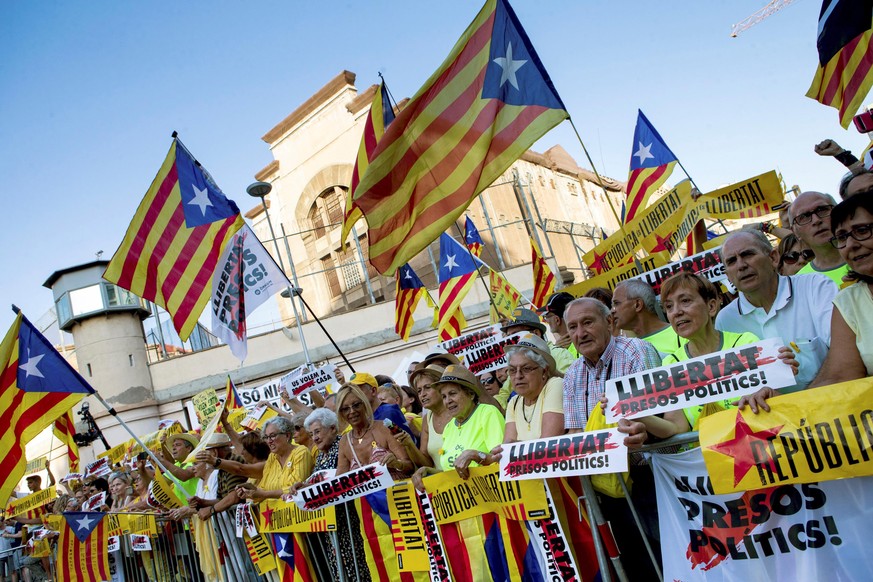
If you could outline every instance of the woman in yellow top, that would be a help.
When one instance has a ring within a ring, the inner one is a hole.
[[[508,357],[508,373],[517,396],[509,400],[506,410],[506,422],[503,443],[531,440],[564,434],[563,390],[562,373],[557,371],[555,359],[551,356],[548,345],[543,339],[533,334],[522,337],[516,345],[507,345],[504,349]]]
[[[290,421],[283,417],[276,417],[266,422],[263,429],[263,437],[270,450],[270,454],[266,461],[252,464],[239,464],[239,470],[233,472],[252,478],[260,479],[257,487],[250,488],[243,486],[236,488],[240,497],[258,502],[267,498],[280,498],[293,485],[308,478],[313,468],[313,459],[307,447],[293,444],[292,439],[294,430]],[[226,462],[231,465],[231,461],[222,461],[222,465]]]

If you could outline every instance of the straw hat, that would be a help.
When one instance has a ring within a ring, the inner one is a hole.
[[[421,364],[425,366],[432,364],[436,360],[443,360],[447,361],[451,364],[458,365],[460,361],[457,356],[449,352],[445,348],[439,347],[434,347],[425,357]]]
[[[546,330],[546,325],[542,323],[541,319],[534,311],[524,308],[517,308],[512,315],[512,319],[503,325],[501,329],[504,332],[511,327],[523,326],[529,329],[534,329],[539,331],[544,334]]]
[[[167,445],[172,446],[175,440],[181,439],[188,443],[192,448],[196,448],[199,443],[199,436],[189,433],[181,433],[177,434],[171,435],[167,437]]]
[[[413,388],[415,388],[415,383],[420,376],[428,376],[437,381],[440,379],[445,369],[444,366],[437,364],[429,364],[431,365],[424,366],[418,365],[410,375],[410,382]]]
[[[477,397],[481,398],[483,394],[482,388],[477,378],[470,370],[463,366],[459,365],[449,365],[443,372],[439,380],[432,385],[439,390],[444,384],[456,384],[474,393]]]
[[[219,433],[215,432],[210,438],[205,447],[205,449],[210,449],[219,448],[227,446],[231,446],[231,441],[229,436],[225,433]]]

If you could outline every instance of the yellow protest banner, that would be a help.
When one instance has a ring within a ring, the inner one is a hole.
[[[489,280],[490,292],[492,299],[490,310],[490,323],[497,323],[504,318],[511,318],[514,311],[518,306],[521,296],[520,292],[517,290],[496,271],[490,270]]]
[[[193,396],[192,402],[198,421],[202,425],[206,425],[219,410],[221,403],[215,390],[210,388]]]
[[[120,529],[122,535],[128,535],[131,533],[130,518],[134,515],[121,513],[122,514],[110,514],[111,516],[115,516],[117,521],[117,525]]]
[[[716,494],[759,489],[780,485],[815,482],[852,477],[873,475],[873,377],[780,396],[767,400],[772,412],[753,414],[747,407],[744,411],[730,410],[706,417],[701,422],[700,437],[701,449]]]
[[[281,533],[293,532],[302,533],[335,531],[337,526],[334,506],[328,506],[310,511],[301,510],[294,502],[286,502],[279,499],[268,499],[260,504],[258,532]]]
[[[244,408],[240,408],[233,411],[228,414],[228,422],[235,432],[240,433],[246,428],[242,424],[243,419],[245,419],[248,414],[248,410]]]
[[[129,443],[125,442],[115,446],[106,451],[102,452],[97,455],[97,459],[108,457],[111,464],[115,464],[122,461],[130,447]]]
[[[265,534],[260,534],[252,538],[245,532],[244,537],[245,544],[254,565],[260,575],[263,575],[277,568],[276,561],[270,543]]]
[[[391,521],[391,528],[399,571],[427,571],[431,568],[427,542],[427,538],[422,519],[422,511],[419,505],[418,496],[414,487],[410,481],[406,481],[387,490],[388,509]]]
[[[206,426],[201,428],[200,440],[197,446],[192,451],[184,462],[191,463],[195,462],[197,453],[204,449],[214,434],[220,422],[221,416],[228,402],[219,402],[217,411],[211,418]]]
[[[157,502],[163,507],[167,509],[175,509],[186,505],[175,493],[173,484],[169,482],[160,470],[156,470],[151,486],[151,492]]]
[[[27,462],[25,470],[25,475],[31,475],[39,472],[44,470],[47,461],[47,457],[43,456]]]
[[[109,513],[106,517],[107,523],[107,536],[111,537],[123,535],[124,533],[121,522],[121,515],[113,513]]]
[[[64,515],[54,514],[51,514],[43,516],[43,523],[50,529],[54,531],[59,531],[65,520]]]
[[[154,514],[127,514],[127,523],[130,534],[146,535],[150,537],[156,537],[158,532]]]
[[[42,539],[34,542],[33,548],[31,553],[31,557],[36,558],[45,558],[49,557],[51,553],[51,548],[49,539]]]
[[[7,508],[6,513],[7,517],[14,517],[22,514],[53,501],[57,498],[56,486],[52,486],[19,499],[14,500]]]
[[[598,287],[602,287],[613,290],[618,283],[667,264],[670,256],[667,252],[658,252],[650,255],[638,261],[643,270],[641,272],[635,262],[615,268],[607,272],[568,287],[562,288],[561,292],[567,292],[576,297],[583,297],[588,290]]]
[[[461,479],[456,471],[445,471],[424,479],[425,486],[432,499],[432,509],[437,523],[450,523],[492,512],[501,514],[508,519],[519,520],[535,520],[550,517],[546,498],[542,481],[500,481],[498,477],[499,468],[497,464],[485,467],[475,467],[470,470],[470,477],[466,480]]]

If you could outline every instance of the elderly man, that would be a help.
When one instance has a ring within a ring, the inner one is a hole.
[[[617,284],[613,292],[612,305],[612,314],[616,328],[633,332],[636,337],[652,344],[658,352],[662,359],[675,351],[688,341],[683,338],[679,337],[669,324],[660,319],[656,311],[656,296],[651,286],[641,279],[630,279]]]
[[[848,271],[848,266],[842,259],[838,250],[830,244],[831,232],[830,214],[836,203],[830,195],[814,192],[804,192],[798,196],[789,209],[789,213],[793,232],[805,245],[815,253],[814,259],[803,267],[797,274],[818,273],[825,275],[835,282],[838,287],[842,284],[842,278]]]
[[[795,387],[783,388],[782,392],[798,391],[806,387],[819,370],[829,349],[832,302],[838,290],[831,280],[821,274],[782,276],[777,273],[778,255],[762,232],[742,230],[729,235],[722,246],[721,253],[728,277],[739,293],[739,297],[719,312],[715,322],[718,330],[740,333],[750,332],[763,339],[781,337],[785,345],[794,345],[799,366]]]

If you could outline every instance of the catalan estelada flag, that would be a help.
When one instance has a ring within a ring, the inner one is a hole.
[[[458,336],[467,324],[461,308],[461,303],[473,285],[478,272],[478,266],[468,250],[444,232],[440,237],[439,297],[439,337],[441,342]]]
[[[136,212],[120,245],[113,256],[103,276],[107,280],[163,307],[170,313],[175,328],[183,340],[187,339],[210,298],[212,275],[229,239],[245,224],[236,205],[225,196],[207,173],[178,139],[174,139],[167,156]]]
[[[391,529],[391,520],[388,508],[386,491],[382,490],[354,500],[346,505],[354,508],[360,530],[351,532],[353,536],[360,535],[366,559],[366,563],[361,566],[369,569],[370,579],[375,580],[396,580],[402,582],[425,582],[431,580],[428,572],[403,572],[399,571],[395,550],[393,535]]]
[[[350,188],[346,194],[344,219],[341,234],[341,241],[345,241],[353,226],[362,215],[361,211],[356,207],[352,196],[369,164],[375,151],[377,144],[384,134],[386,129],[395,118],[394,111],[390,103],[387,88],[384,81],[377,86],[371,107],[367,117],[361,142],[353,170]]]
[[[544,307],[550,295],[554,293],[555,289],[555,277],[541,253],[534,239],[530,238],[532,253],[533,287],[533,295],[532,302],[536,308],[540,308]]]
[[[19,312],[13,324],[0,345],[0,426],[4,427],[0,433],[0,499],[7,500],[25,472],[25,445],[81,400],[83,396],[95,392],[88,384],[54,348],[42,334]]]
[[[354,202],[365,216],[369,226],[370,262],[379,272],[390,275],[450,227],[479,193],[497,178],[547,131],[569,116],[536,52],[507,0],[488,0],[437,71],[430,77],[398,115],[378,144],[367,170],[354,193]]]
[[[662,185],[673,171],[677,158],[667,146],[657,131],[651,124],[642,111],[638,109],[638,118],[634,134],[627,190],[627,200],[626,211],[623,217],[623,221],[626,225],[636,216],[638,212],[646,207],[650,195]]]
[[[107,530],[104,512],[64,512],[65,521],[61,525],[58,539],[57,580],[61,582],[91,582],[101,580],[110,580]]]
[[[226,403],[226,409],[229,411],[236,409],[243,408],[242,402],[237,392],[234,383],[228,375],[226,385],[226,393],[225,397]]]
[[[470,217],[468,215],[465,219],[465,244],[475,257],[481,257],[482,248],[484,244],[478,230]]]
[[[870,40],[873,33],[873,0],[824,0],[819,18],[817,44],[819,63],[814,78],[806,96],[826,105],[838,109],[840,123],[846,129],[873,85],[873,45]]]
[[[418,276],[409,265],[405,264],[396,272],[395,319],[395,331],[404,341],[408,340],[414,321],[413,316],[416,308],[422,297],[426,298],[428,305],[435,308],[435,306],[426,288]]]
[[[305,540],[302,534],[288,533],[271,533],[280,582],[316,582],[316,577]]]
[[[73,438],[76,433],[75,425],[70,409],[62,415],[54,422],[53,433],[59,440],[67,446],[67,450],[69,466],[69,472],[72,473],[78,472],[79,468],[79,455],[78,446]]]

